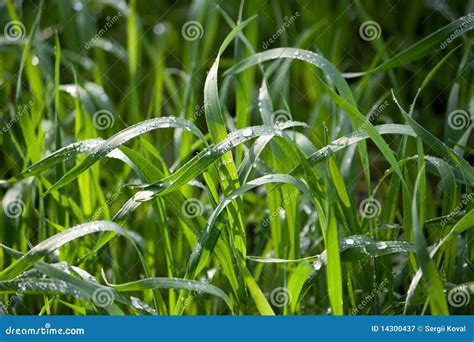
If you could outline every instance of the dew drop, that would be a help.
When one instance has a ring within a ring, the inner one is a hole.
[[[251,136],[252,134],[253,133],[251,128],[246,128],[242,131],[242,135],[247,138]]]

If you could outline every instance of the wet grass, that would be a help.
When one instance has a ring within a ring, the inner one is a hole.
[[[433,1],[398,4],[341,1],[239,2],[202,1],[166,4],[152,1],[106,2],[57,1],[23,4],[10,0],[0,5],[0,54],[1,192],[3,212],[0,218],[0,311],[4,314],[187,314],[315,315],[472,314],[473,270],[474,183],[473,154],[473,54],[474,2],[459,1],[443,6]]]

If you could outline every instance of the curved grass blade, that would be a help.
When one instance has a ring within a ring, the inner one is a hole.
[[[232,311],[232,305],[229,298],[222,290],[215,286],[206,282],[202,282],[198,281],[179,278],[168,278],[162,277],[143,279],[121,284],[112,284],[107,281],[103,272],[101,273],[107,285],[120,292],[137,291],[152,289],[173,289],[194,291],[198,293],[206,293],[221,298],[228,306]]]
[[[101,145],[105,141],[99,138],[97,139],[90,139],[78,141],[70,144],[57,150],[29,167],[18,175],[7,181],[10,182],[14,182],[28,177],[35,176],[51,168],[68,160],[77,154],[82,154],[89,153]],[[106,157],[120,160],[130,166],[136,172],[136,167],[120,149],[115,149],[104,156]]]
[[[106,294],[107,299],[111,301],[110,305],[103,308],[111,314],[114,314],[122,311],[113,302],[118,302],[135,309],[139,312],[144,313],[156,314],[155,311],[135,298],[128,298],[112,288],[97,283],[78,278],[61,270],[58,268],[43,262],[37,262],[35,265],[35,269],[49,277],[61,281],[66,282],[69,286],[73,286],[74,289],[78,289],[87,297],[92,299],[94,304],[94,299],[98,294],[102,293]]]
[[[259,126],[249,127],[235,132],[228,135],[227,139],[216,145],[211,146],[202,151],[170,176],[166,177],[159,181],[151,184],[139,185],[135,187],[146,189],[136,193],[120,210],[113,219],[116,221],[122,219],[139,206],[141,202],[147,201],[157,196],[163,196],[176,190],[193,179],[198,175],[204,172],[207,168],[224,154],[245,141],[262,136],[283,136],[282,130],[293,127],[302,126],[306,126],[306,124],[299,122],[288,122],[274,127],[266,126]]]
[[[210,255],[213,250],[220,233],[216,226],[216,223],[220,215],[227,205],[229,205],[234,199],[255,188],[256,187],[272,183],[282,183],[292,185],[312,199],[312,195],[305,184],[300,180],[289,175],[283,174],[275,174],[273,175],[267,175],[244,184],[242,186],[227,197],[218,205],[209,218],[207,223],[200,236],[199,240],[194,248],[189,260],[188,267],[188,271],[190,274],[194,274],[196,270],[201,268],[201,265],[206,263]]]
[[[10,279],[16,276],[31,266],[37,261],[43,257],[51,253],[60,247],[80,237],[91,234],[101,232],[110,231],[125,237],[135,245],[143,243],[141,239],[135,234],[125,230],[115,223],[107,221],[96,221],[75,226],[65,231],[59,233],[41,242],[16,261],[0,272],[0,280]]]
[[[442,49],[441,44],[457,30],[461,27],[460,34],[454,34],[455,39],[461,37],[474,28],[474,12],[467,15],[462,17],[461,17],[424,38],[413,45],[392,57],[369,73],[384,71],[406,65],[423,57],[432,52],[434,48],[438,47]]]
[[[159,118],[147,120],[129,127],[114,135],[92,150],[82,162],[69,171],[51,187],[45,195],[52,191],[60,188],[72,181],[102,158],[115,149],[132,139],[152,130],[163,128],[180,128],[191,132],[204,142],[206,141],[204,136],[198,128],[191,122],[182,118],[170,117],[163,117]]]
[[[394,100],[397,104],[402,114],[412,128],[415,133],[420,137],[422,141],[435,151],[441,155],[448,160],[450,160],[456,168],[458,168],[466,179],[471,185],[474,185],[474,168],[463,158],[458,155],[444,143],[438,139],[429,132],[419,124],[409,115],[403,109],[399,104],[397,99],[392,89],[392,95]]]
[[[182,205],[186,198],[181,192],[177,191],[172,194],[167,195],[162,198],[171,211],[175,213],[180,224],[184,229],[190,232],[193,237],[199,235],[201,228],[205,223],[204,219],[200,217],[193,218],[183,214]],[[222,267],[236,295],[243,285],[239,284],[230,256],[229,246],[222,240],[217,243],[215,252],[218,260]],[[124,148],[124,152],[134,163],[143,175],[143,180],[152,182],[154,180],[163,177],[163,173],[150,161],[140,154],[131,149]],[[110,237],[105,237],[105,233],[99,240],[96,245],[95,252],[112,238]],[[194,244],[195,240],[189,242],[191,248]]]
[[[430,252],[430,257],[433,258],[440,248],[455,234],[460,234],[469,229],[474,227],[474,209],[471,209],[466,215],[462,217],[456,222],[451,230]],[[419,268],[416,273],[412,280],[408,289],[405,301],[404,310],[405,315],[411,302],[416,289],[422,277],[422,270],[423,269]],[[453,218],[447,216],[440,221],[442,222],[446,222],[445,220],[451,219]]]
[[[340,245],[339,247],[341,255],[341,261],[346,262],[350,262],[363,259],[367,257],[375,258],[396,253],[415,252],[414,246],[404,241],[377,241],[365,235],[352,235],[354,236],[347,237],[340,240]],[[308,279],[308,284],[312,284],[312,281],[323,267],[327,264],[327,253],[325,249],[319,256],[313,265],[314,270]]]
[[[340,95],[335,92],[321,80],[321,84],[323,87],[333,99],[348,115],[352,122],[354,128],[361,128],[365,131],[380,150],[389,163],[394,167],[403,184],[405,184],[403,175],[397,164],[396,159],[389,146],[373,126],[359,111],[351,90],[344,78],[332,63],[322,56],[311,51],[293,48],[276,48],[260,53],[251,56],[238,63],[228,70],[224,75],[228,74],[237,73],[248,68],[269,60],[284,58],[298,59],[311,64],[322,70],[334,85],[338,91]],[[320,76],[314,75],[318,78]]]

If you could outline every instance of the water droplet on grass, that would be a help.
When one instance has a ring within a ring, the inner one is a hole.
[[[252,136],[253,131],[252,130],[251,128],[246,128],[242,131],[242,135],[247,138],[251,136]]]

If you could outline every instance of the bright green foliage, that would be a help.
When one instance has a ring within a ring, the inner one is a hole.
[[[474,314],[473,284],[474,278],[474,174],[473,162],[474,91],[473,53],[474,1],[453,1],[441,8],[432,0],[392,4],[374,1],[194,1],[190,2],[120,1],[85,2],[76,0],[24,3],[8,0],[0,5],[0,189],[3,211],[0,216],[0,314],[222,315]]]

